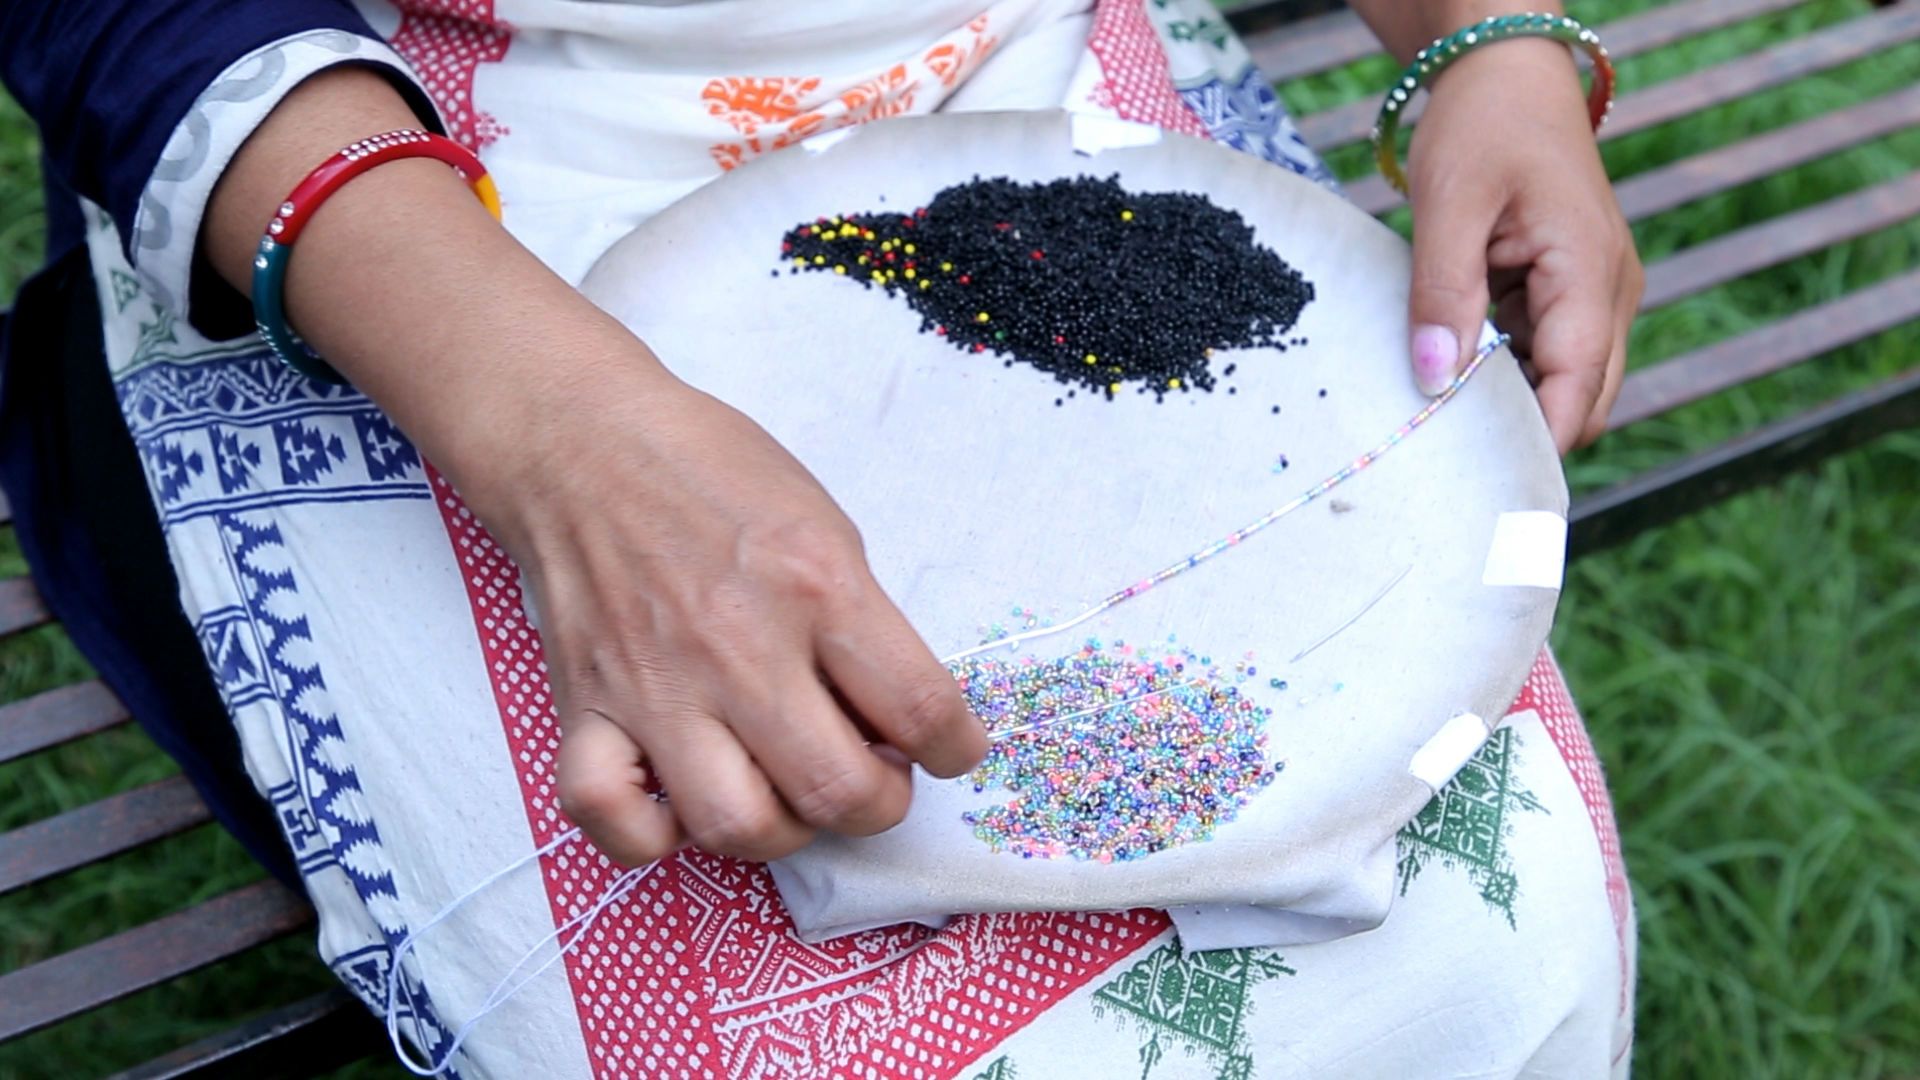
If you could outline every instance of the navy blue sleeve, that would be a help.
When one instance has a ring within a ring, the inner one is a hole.
[[[348,0],[0,0],[0,79],[40,127],[46,161],[64,187],[107,209],[124,239],[130,239],[141,195],[166,143],[199,94],[228,67],[257,48],[302,32],[331,29],[379,39]]]

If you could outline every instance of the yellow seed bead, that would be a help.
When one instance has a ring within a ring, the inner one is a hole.
[[[867,256],[863,254],[864,255],[859,256],[857,260],[858,264],[863,266],[867,264],[869,260]]]
[[[1097,363],[1097,357],[1093,354],[1090,353],[1085,355],[1085,363],[1089,365],[1093,365]]]
[[[882,252],[890,251],[892,248],[892,243],[889,241],[883,241],[879,246]]]
[[[941,268],[943,272],[951,272],[953,268],[952,264],[949,262],[941,262]]]
[[[1109,385],[1108,389],[1110,393],[1117,393],[1120,389],[1121,383],[1115,382]]]
[[[847,268],[843,265],[836,265],[834,269],[837,274],[843,275],[847,273]]]
[[[1129,221],[1133,219],[1133,212],[1130,210],[1123,210],[1120,216],[1123,221]]]
[[[904,276],[909,279],[912,279],[916,277],[916,270],[909,268],[904,271]]]
[[[931,284],[930,280],[922,279],[919,283],[919,287],[923,290],[928,289]]]
[[[824,256],[816,255],[813,260],[815,265],[824,265],[825,261]]]
[[[990,321],[990,315],[985,312],[979,312],[976,317],[978,322],[984,323]]]
[[[904,246],[904,252],[910,255],[915,254],[916,250],[915,245],[909,243]]]
[[[1177,378],[1173,378],[1168,381],[1168,387],[1176,389],[1180,387],[1180,380]]]

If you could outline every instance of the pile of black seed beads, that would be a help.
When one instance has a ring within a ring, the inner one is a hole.
[[[1216,382],[1207,361],[1215,349],[1288,346],[1284,336],[1314,296],[1314,286],[1269,249],[1258,245],[1241,216],[1191,192],[1128,193],[1116,180],[1080,177],[1026,185],[1003,178],[974,180],[942,190],[928,205],[909,214],[869,213],[824,218],[793,228],[783,238],[782,253],[792,268],[843,275],[903,298],[922,316],[922,331],[942,336],[960,349],[1026,362],[1065,383],[1113,396],[1129,383],[1162,399],[1167,391],[1212,390]]]

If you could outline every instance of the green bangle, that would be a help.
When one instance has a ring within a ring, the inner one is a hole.
[[[1396,137],[1401,115],[1419,88],[1427,85],[1461,55],[1485,44],[1517,37],[1546,37],[1586,51],[1594,63],[1594,76],[1588,102],[1591,123],[1596,131],[1604,123],[1612,104],[1616,72],[1596,33],[1572,18],[1544,13],[1526,13],[1491,17],[1436,40],[1431,46],[1420,51],[1384,100],[1371,135],[1379,170],[1384,178],[1404,196],[1409,184],[1396,156]]]

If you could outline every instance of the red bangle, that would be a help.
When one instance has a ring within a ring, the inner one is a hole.
[[[478,198],[497,219],[501,216],[499,198],[491,177],[476,155],[453,140],[423,131],[402,129],[373,136],[346,146],[315,169],[289,194],[268,226],[267,235],[282,244],[293,244],[316,209],[348,181],[379,165],[406,158],[431,157],[453,167],[471,187]]]
[[[287,325],[281,294],[290,248],[320,205],[343,185],[372,168],[398,159],[430,157],[454,167],[497,221],[501,216],[501,206],[495,185],[476,155],[448,138],[415,130],[396,130],[355,142],[326,160],[292,191],[269,223],[254,261],[253,300],[257,325],[264,340],[283,362],[310,377],[339,384],[345,381],[332,367],[294,336]]]

